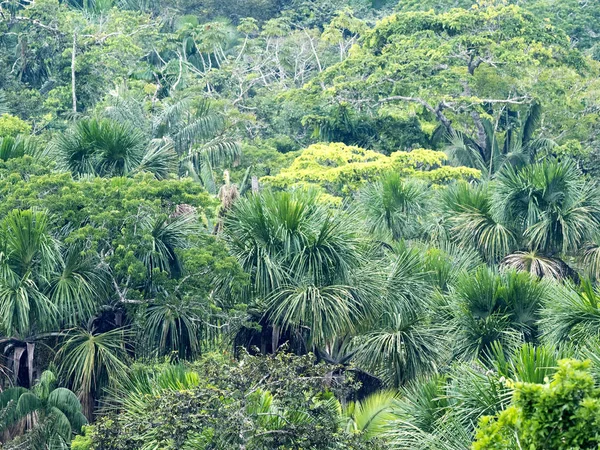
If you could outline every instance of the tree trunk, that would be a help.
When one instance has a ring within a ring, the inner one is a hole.
[[[76,79],[75,70],[76,56],[77,36],[75,30],[73,33],[72,55],[71,62],[71,79],[72,101],[72,109],[74,113],[77,113],[77,108],[76,85]]]

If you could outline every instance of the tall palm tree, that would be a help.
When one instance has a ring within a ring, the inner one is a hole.
[[[199,179],[211,193],[216,193],[213,169],[220,164],[232,162],[240,157],[240,148],[236,141],[231,140],[224,135],[224,121],[222,116],[214,112],[212,105],[208,101],[201,99],[192,100],[184,99],[165,106],[153,119],[153,134],[159,138],[168,138],[173,142],[175,150],[181,159],[181,171]]]
[[[538,323],[544,302],[551,290],[549,282],[541,281],[526,273],[512,270],[498,273],[486,267],[481,267],[473,273],[465,273],[458,279],[453,292],[452,308],[457,335],[455,352],[470,357],[489,354],[494,343],[499,342],[508,349],[523,341],[534,342],[538,339]]]
[[[91,332],[83,329],[75,329],[68,333],[64,342],[56,355],[56,359],[59,365],[59,373],[81,400],[85,416],[91,420],[96,400],[103,393],[103,389],[119,381],[125,374],[127,370],[127,354],[125,346],[127,334],[122,328],[100,333]]]
[[[136,218],[135,236],[140,242],[135,255],[145,265],[147,272],[146,289],[152,292],[155,288],[154,283],[155,271],[167,273],[174,277],[178,277],[182,272],[182,261],[176,250],[188,249],[191,244],[191,238],[200,232],[200,227],[195,209],[172,217],[164,215],[151,216],[145,215],[139,219]]]
[[[364,241],[359,231],[354,213],[342,211],[332,211],[320,201],[316,191],[295,191],[291,192],[267,192],[241,199],[235,204],[230,215],[226,219],[223,233],[232,253],[250,276],[252,290],[248,296],[260,296],[266,300],[266,315],[271,323],[287,331],[308,330],[312,344],[323,344],[337,336],[356,331],[358,325],[367,320],[378,303],[373,287],[374,278],[362,278],[360,284],[355,281],[364,267]]]
[[[27,431],[24,441],[20,443],[24,448],[35,449],[66,449],[70,447],[70,443],[74,433],[79,433],[87,421],[81,410],[81,404],[76,395],[70,390],[56,386],[57,379],[54,373],[46,370],[31,390],[19,387],[10,388],[0,393],[0,430],[12,438],[18,437],[19,432]]]
[[[446,148],[447,153],[460,164],[479,169],[484,176],[492,177],[507,167],[514,167],[518,168],[534,162],[539,152],[546,151],[557,145],[553,140],[534,136],[542,117],[541,105],[536,102],[531,105],[523,115],[507,112],[508,118],[494,123],[488,119],[480,119],[481,137],[473,138],[462,132],[454,130],[448,137],[449,144]],[[503,132],[499,131],[499,126],[503,128]]]
[[[20,380],[28,385],[32,383],[35,374],[34,355],[36,344],[56,332],[59,325],[75,326],[87,321],[98,308],[98,304],[106,285],[105,269],[99,264],[97,259],[89,254],[82,256],[83,249],[75,245],[67,250],[61,249],[60,243],[51,235],[48,215],[45,211],[29,210],[12,210],[0,223],[0,331],[6,337],[0,338],[0,346],[11,354],[12,366],[15,377],[19,377],[19,367],[26,365],[28,369],[28,380]]]
[[[384,236],[389,235],[394,239],[418,237],[424,216],[427,212],[427,207],[431,202],[430,191],[425,183],[411,179],[403,179],[399,174],[392,172],[384,175],[377,181],[366,186],[359,194],[360,209],[367,221],[370,231]]]
[[[60,261],[60,255],[58,243],[49,233],[48,215],[44,211],[22,210],[13,210],[0,222],[0,326],[8,336],[26,337],[36,330],[47,331],[57,322],[57,307],[47,296],[44,288],[47,281]]]
[[[154,172],[160,177],[164,177],[170,161],[176,161],[171,154],[173,149],[168,146],[150,146],[147,138],[142,131],[125,122],[120,123],[109,119],[82,119],[66,132],[58,136],[54,142],[51,150],[57,159],[60,166],[78,175],[91,174],[101,176],[126,176],[141,168]]]
[[[562,161],[552,160],[524,167],[520,169],[508,168],[500,174],[494,192],[494,205],[501,213],[503,222],[513,223],[523,236],[526,244],[530,249],[539,251],[548,256],[577,252],[585,242],[593,238],[593,234],[600,225],[600,203],[597,186],[584,179],[572,161]]]
[[[413,249],[398,248],[379,263],[387,267],[384,279],[380,281],[384,287],[381,291],[381,315],[366,327],[367,331],[356,338],[356,353],[354,359],[356,366],[378,377],[387,385],[397,387],[419,375],[435,371],[438,364],[445,355],[445,333],[433,324],[430,312],[434,309],[431,297],[433,293],[419,252]]]

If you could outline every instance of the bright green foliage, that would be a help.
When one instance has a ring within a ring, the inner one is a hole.
[[[546,390],[561,358],[587,359],[599,364],[600,197],[596,183],[600,146],[600,52],[597,1],[560,0],[37,0],[0,2],[0,391],[36,402],[36,378],[56,363],[58,382],[94,424],[72,443],[73,449],[288,450],[462,450],[471,447],[481,416],[500,417],[488,426],[513,420],[517,405],[509,406],[516,383],[540,383],[527,394]],[[0,433],[3,449],[65,450],[76,427],[64,425],[56,440],[51,418],[42,408]],[[515,442],[504,430],[494,434],[510,448],[547,448],[534,435],[566,424],[562,422],[525,431],[534,446]],[[0,423],[15,410],[0,410]]]
[[[447,158],[445,153],[421,149],[408,152],[395,152],[388,156],[372,151],[339,143],[331,144],[315,144],[309,147],[286,169],[282,169],[278,175],[263,177],[260,181],[278,188],[318,185],[333,195],[352,192],[368,181],[372,181],[385,172],[395,171],[405,177],[412,176],[434,183],[440,184],[459,179],[477,179],[480,171],[464,167],[443,166]]]
[[[600,419],[600,401],[599,394],[589,368],[589,361],[561,360],[558,364],[558,370],[548,384],[516,383],[514,396],[510,406],[496,416],[482,418],[476,434],[476,441],[473,445],[472,449],[514,449],[518,444],[521,448],[542,449],[560,449],[569,448],[588,449],[597,448],[600,441],[597,430]]]
[[[514,5],[504,6],[500,5],[467,10],[455,9],[438,15],[433,11],[400,13],[383,18],[370,32],[364,34],[347,59],[325,70],[303,89],[288,95],[308,109],[326,110],[344,102],[359,109],[371,108],[373,114],[418,118],[422,128],[429,131],[434,142],[445,134],[457,131],[465,132],[481,149],[486,147],[485,120],[490,120],[502,135],[514,126],[513,119],[520,115],[524,118],[532,103],[537,102],[543,106],[560,103],[561,107],[544,110],[545,118],[551,122],[554,135],[564,131],[563,137],[587,140],[589,127],[582,124],[595,122],[595,113],[585,114],[588,93],[594,97],[597,87],[587,90],[587,76],[597,72],[597,65],[570,48],[568,40],[560,30],[529,12]],[[581,95],[569,95],[585,84]]]
[[[92,438],[88,434],[92,428],[89,426],[83,426],[82,429],[82,434],[76,436],[71,443],[71,450],[90,450],[92,445]]]
[[[346,428],[347,431],[360,434],[366,438],[374,438],[380,436],[388,422],[395,417],[393,410],[395,400],[398,396],[397,391],[388,391],[384,390],[373,394],[359,401],[349,403],[345,408],[342,413],[347,419]]]
[[[552,24],[566,32],[570,37],[572,41],[578,48],[587,49],[595,44],[594,35],[598,33],[598,27],[594,19],[600,11],[599,6],[594,2],[580,2],[576,0],[511,0],[499,1],[495,0],[495,4],[515,4],[530,11],[537,16],[549,20]],[[477,8],[491,3],[479,0],[400,0],[396,8],[401,11],[427,11],[431,9],[438,11],[447,11],[453,8]]]
[[[26,122],[17,117],[5,113],[5,114],[0,115],[0,138],[9,137],[15,137],[19,135],[28,135],[31,131],[31,126]]]

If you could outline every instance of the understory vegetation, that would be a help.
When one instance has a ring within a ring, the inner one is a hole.
[[[0,450],[342,450],[511,450],[596,449],[600,440],[600,2],[572,0],[8,0],[0,3]]]

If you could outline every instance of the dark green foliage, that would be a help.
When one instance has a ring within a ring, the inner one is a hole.
[[[322,364],[316,365],[313,356],[296,357],[282,353],[273,357],[243,357],[239,364],[214,355],[192,365],[188,381],[192,375],[200,377],[184,389],[174,386],[157,397],[143,399],[134,415],[126,411],[105,417],[97,424],[93,433],[93,449],[126,449],[147,445],[157,445],[163,448],[207,448],[224,449],[241,446],[250,450],[284,449],[289,447],[328,449],[346,448],[351,449],[378,448],[376,443],[362,443],[360,438],[344,433],[338,418],[338,404],[333,393],[348,395],[354,387],[351,379],[331,375],[331,368]]]
[[[229,449],[252,450],[462,450],[475,448],[592,448],[597,445],[597,376],[600,372],[600,202],[596,176],[600,143],[599,2],[572,0],[176,0],[10,0],[0,3],[0,448],[9,450]],[[564,358],[591,359],[589,363],[558,362]],[[85,414],[92,424],[81,431]]]

